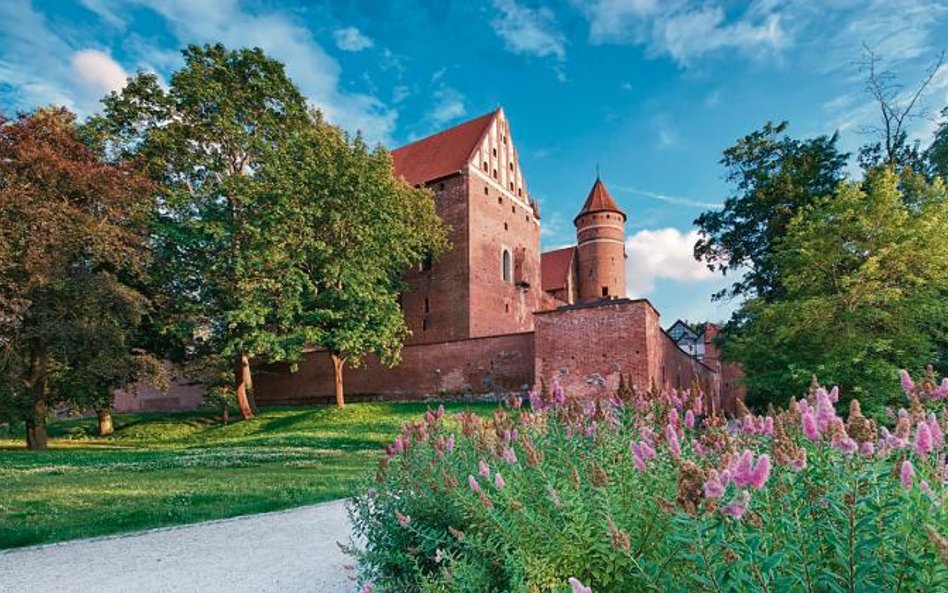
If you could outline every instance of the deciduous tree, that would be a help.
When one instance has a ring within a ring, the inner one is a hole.
[[[129,164],[111,165],[81,142],[73,115],[64,109],[44,109],[9,120],[0,117],[0,366],[3,372],[0,389],[9,419],[26,421],[28,447],[38,450],[46,446],[45,421],[49,404],[58,402],[107,409],[113,391],[134,376],[132,336],[148,303],[133,287],[146,265],[145,235],[152,185]],[[107,359],[90,366],[96,348],[108,345]]]

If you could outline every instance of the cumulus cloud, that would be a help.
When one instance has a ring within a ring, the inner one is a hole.
[[[124,69],[107,54],[101,51],[88,49],[74,53],[71,60],[72,69],[78,83],[102,96],[114,91],[118,91],[124,87],[128,76]]]
[[[684,67],[696,59],[710,53],[727,48],[738,49],[758,55],[763,50],[779,50],[791,42],[773,2],[756,2],[742,14],[730,19],[723,8],[692,0],[598,0],[588,4],[582,2],[581,7],[590,23],[590,40],[594,43],[633,43],[645,45],[652,54],[669,56]]]
[[[316,42],[310,30],[291,13],[260,5],[249,6],[237,0],[87,0],[86,5],[113,26],[127,26],[123,19],[136,8],[150,9],[152,18],[157,16],[178,45],[221,42],[229,47],[259,47],[286,65],[287,71],[315,107],[320,108],[329,120],[351,131],[361,130],[369,142],[390,140],[398,113],[373,95],[349,92],[341,88],[341,66]],[[0,93],[17,93],[12,103],[25,108],[51,103],[63,104],[85,115],[95,110],[96,105],[75,88],[77,74],[72,63],[72,55],[87,48],[74,46],[64,33],[54,29],[43,14],[25,2],[0,2],[0,79],[15,90],[9,91],[0,83]],[[140,66],[167,61],[168,49],[139,39],[135,54]],[[110,79],[100,71],[93,80],[103,83]],[[83,63],[83,73],[96,70]]]
[[[666,279],[687,282],[706,282],[716,278],[713,272],[693,258],[693,248],[700,236],[696,230],[684,232],[674,228],[664,228],[653,230],[643,230],[630,235],[626,241],[626,250],[628,257],[626,265],[627,286],[629,294],[633,296],[646,296],[655,289],[657,280]]]
[[[533,9],[520,5],[514,0],[493,0],[494,7],[501,13],[490,22],[496,33],[504,40],[506,48],[513,53],[543,57],[552,57],[559,61],[566,60],[566,43],[564,35],[557,30],[554,12],[544,7]]]
[[[348,27],[335,30],[333,34],[337,47],[343,51],[358,52],[373,46],[374,42],[355,27]]]

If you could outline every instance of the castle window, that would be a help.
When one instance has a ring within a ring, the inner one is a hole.
[[[484,188],[484,193],[485,195],[489,195],[489,188],[487,187]]]
[[[502,280],[505,282],[512,282],[512,261],[511,254],[509,250],[505,248],[502,251]]]
[[[514,188],[514,186],[513,182],[509,182],[509,188],[512,192]]]
[[[518,191],[518,196],[522,197],[522,188],[518,188],[517,193]]]
[[[525,215],[525,219],[528,223],[530,220],[530,218],[528,214],[526,217]]]
[[[483,168],[485,172],[487,172],[489,168],[487,161],[484,161],[483,164]]]
[[[514,205],[512,205],[511,209],[512,213],[516,214],[516,206]]]
[[[505,313],[509,313],[509,303],[505,303]]]
[[[496,169],[494,169],[493,172],[493,176],[496,180],[498,177],[498,173]]]
[[[503,204],[503,200],[502,196],[498,196],[498,204]]]
[[[602,296],[605,297],[609,296],[609,291],[608,286],[602,286]]]
[[[509,170],[512,171],[514,170],[514,166],[513,162],[510,162],[509,165]]]
[[[427,331],[428,327],[428,322],[427,318],[423,318],[422,325],[422,329],[423,331]]]
[[[443,191],[445,189],[445,185],[442,181],[440,184],[439,182],[438,189],[439,191]]]
[[[508,229],[508,223],[506,222],[504,222],[504,230],[507,231]]]
[[[425,313],[430,313],[430,302],[428,297],[426,296],[424,300],[424,309]]]
[[[496,157],[497,155],[497,149],[495,148],[493,148],[492,151],[493,156]]]
[[[507,140],[506,135],[502,135],[502,141],[505,145],[507,142]]]

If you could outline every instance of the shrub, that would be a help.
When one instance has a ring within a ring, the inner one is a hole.
[[[948,378],[939,386],[929,377],[916,386],[907,374],[902,376],[909,407],[892,414],[892,428],[878,427],[852,402],[845,420],[837,414],[838,390],[814,389],[787,410],[731,420],[705,415],[702,398],[691,392],[634,393],[622,400],[583,402],[570,400],[555,383],[548,398],[532,393],[528,407],[514,396],[488,420],[467,412],[447,419],[440,409],[407,426],[389,448],[373,487],[350,503],[350,515],[363,549],[355,550],[365,592],[706,591],[948,591],[948,473],[945,442]]]

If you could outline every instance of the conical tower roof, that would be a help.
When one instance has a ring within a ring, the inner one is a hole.
[[[580,217],[586,214],[597,212],[614,212],[622,215],[624,221],[626,219],[626,215],[620,208],[605,186],[601,179],[598,176],[582,208],[574,220],[574,223]]]

